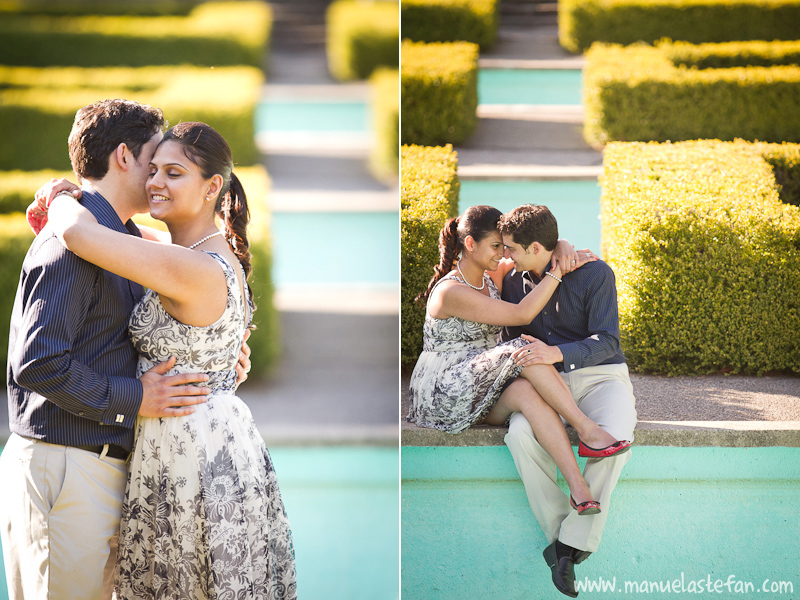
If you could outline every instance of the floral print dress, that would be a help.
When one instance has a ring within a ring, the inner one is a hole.
[[[521,370],[509,357],[516,349],[528,343],[519,338],[497,345],[502,327],[473,322],[456,317],[438,320],[426,312],[423,333],[423,350],[413,371],[410,383],[410,409],[407,420],[421,427],[434,428],[450,433],[458,433],[483,420],[497,401],[508,383],[518,376]],[[484,280],[489,289],[491,298],[500,299],[500,292],[488,275],[484,274]],[[451,279],[465,284],[457,275],[449,274],[441,279],[439,283]]]
[[[118,599],[260,599],[269,600],[296,599],[295,569],[292,536],[271,460],[247,406],[235,395],[236,367],[245,329],[245,306],[233,266],[216,253],[208,252],[222,266],[228,285],[228,301],[223,315],[213,325],[198,327],[181,324],[166,312],[157,294],[149,289],[131,315],[128,329],[139,355],[139,374],[173,355],[177,357],[176,367],[168,374],[183,372],[206,372],[210,377],[207,384],[212,390],[207,403],[195,406],[195,413],[180,418],[138,418],[121,523],[116,576]]]

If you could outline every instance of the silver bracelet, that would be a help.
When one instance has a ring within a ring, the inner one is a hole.
[[[556,276],[550,272],[549,271],[545,273],[555,279],[560,283],[562,283],[562,279]]]

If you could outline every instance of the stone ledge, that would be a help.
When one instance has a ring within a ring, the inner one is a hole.
[[[728,447],[767,447],[771,446],[800,447],[800,378],[788,376],[759,377],[718,375],[687,377],[672,377],[632,374],[631,379],[636,397],[639,422],[635,431],[634,445],[689,447],[711,446]],[[415,426],[404,421],[401,426],[401,446],[502,446],[507,428],[479,425],[455,435]],[[401,383],[402,417],[407,416],[409,407],[408,388],[410,376],[406,373]],[[571,442],[577,446],[577,435],[571,428],[567,428]]]
[[[521,70],[582,70],[586,64],[586,59],[583,55],[574,57],[566,58],[538,59],[504,58],[479,58],[478,64],[479,68],[484,69]]]
[[[688,447],[713,446],[720,447],[769,447],[773,446],[800,447],[800,422],[751,421],[709,421],[705,422],[691,421],[676,421],[668,422],[640,421],[636,428],[634,446],[665,446]],[[450,446],[457,447],[480,446],[503,446],[507,428],[478,425],[458,434],[449,434],[441,431],[421,428],[410,424],[404,424],[401,429],[401,446]],[[573,447],[577,445],[577,434],[572,428],[566,428]]]

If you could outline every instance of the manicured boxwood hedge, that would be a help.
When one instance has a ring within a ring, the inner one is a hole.
[[[333,77],[340,80],[357,80],[366,79],[379,67],[399,68],[399,31],[398,6],[397,2],[384,0],[337,0],[328,7],[326,16],[327,26],[327,54],[329,69]]]
[[[605,147],[601,207],[603,254],[616,273],[623,347],[630,364],[639,370],[673,375],[724,372],[761,374],[775,372],[800,373],[800,229],[800,208],[781,201],[796,197],[800,175],[800,146],[711,141],[694,141],[671,144],[613,143]],[[779,189],[773,166],[791,180],[794,192]]]
[[[401,25],[403,37],[414,41],[427,42],[442,42],[465,41],[476,43],[484,50],[492,46],[496,39],[498,24],[498,0],[401,0]]]
[[[261,71],[252,67],[228,67],[211,70],[199,67],[103,68],[96,69],[0,67],[0,164],[2,170],[70,169],[67,151],[67,138],[77,110],[81,107],[104,98],[126,98],[160,107],[171,123],[194,120],[210,123],[227,139],[238,164],[254,164],[261,158],[254,141],[254,114],[263,77]]]
[[[401,359],[404,368],[413,368],[422,347],[425,307],[413,301],[415,297],[427,288],[435,266],[439,262],[438,239],[439,233],[446,219],[457,215],[458,207],[459,181],[457,174],[457,156],[450,145],[440,147],[402,146],[401,151]]]
[[[69,171],[41,170],[39,171],[9,171],[0,173],[0,214],[8,214],[18,212],[24,212],[34,199],[33,195],[36,190],[52,178],[68,178],[74,180],[74,175]]]
[[[585,51],[596,41],[629,45],[638,41],[652,43],[663,38],[686,41],[698,44],[704,43],[749,40],[797,40],[800,21],[800,2],[796,0],[559,0],[559,39],[562,46],[573,53]]]
[[[253,271],[251,281],[257,306],[255,321],[258,328],[251,336],[249,343],[251,347],[253,368],[251,377],[264,376],[276,362],[279,355],[280,332],[278,315],[272,303],[271,256],[268,223],[269,216],[266,201],[269,185],[268,177],[262,166],[234,169],[241,179],[248,197],[252,223],[248,229],[253,257]],[[24,218],[24,213],[0,214],[0,339],[7,340],[9,323],[22,262],[33,236]],[[10,173],[0,173],[0,206],[12,206],[21,203],[19,198],[28,198],[24,202],[25,208],[32,200],[34,192],[52,177],[73,177],[70,173],[41,171],[24,174],[18,172]],[[134,218],[139,223],[164,228],[163,224],[144,215]],[[7,344],[1,344],[0,349],[0,363],[7,364]],[[0,379],[5,379],[5,369]]]
[[[428,44],[404,41],[402,45],[401,90],[401,144],[433,145],[462,142],[473,132],[477,124],[477,99],[478,45],[469,42],[437,43]]]
[[[259,67],[264,63],[271,25],[271,12],[268,4],[261,1],[211,2],[198,5],[186,16],[55,16],[2,13],[0,20],[0,63],[7,65],[43,66],[81,66],[85,67],[170,65],[185,64],[218,66],[231,65],[250,65]]]
[[[375,144],[371,155],[370,162],[373,173],[380,178],[388,177],[395,178],[398,172],[399,152],[399,71],[395,69],[380,69],[371,77],[372,99],[372,109],[375,137]]]
[[[770,67],[784,65],[800,65],[800,41],[780,41],[766,42],[762,41],[695,44],[684,42],[671,42],[666,41],[657,45],[674,65],[700,69],[721,69],[752,66]]]
[[[736,63],[745,63],[750,56],[755,63],[763,63],[769,52],[749,52],[765,46],[744,42],[733,45],[701,45],[690,49],[685,45],[661,44],[657,47],[596,44],[587,54],[587,66],[584,73],[585,138],[590,144],[601,145],[609,141],[672,141],[711,138],[726,140],[742,139],[775,142],[800,140],[800,65],[764,66],[739,66],[731,68],[703,69],[679,67],[669,59],[673,56],[690,64],[725,63],[726,57],[739,53]],[[793,45],[777,45],[775,55],[796,56],[797,48]]]
[[[33,0],[22,0],[18,1],[0,3],[0,19],[8,15],[35,15],[68,16],[92,14],[103,15],[129,15],[148,16],[187,15],[201,0],[154,0],[150,1],[132,0],[116,0],[112,2],[105,0],[48,0],[44,2]]]

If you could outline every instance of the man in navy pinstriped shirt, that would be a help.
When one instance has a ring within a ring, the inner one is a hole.
[[[136,380],[137,355],[126,333],[129,314],[143,291],[141,286],[96,267],[67,251],[46,226],[33,242],[24,261],[12,315],[9,343],[8,392],[11,435],[0,460],[4,488],[0,508],[0,527],[10,598],[110,599],[116,542],[127,473],[125,460],[133,444],[133,426],[137,415],[156,417],[177,416],[193,412],[191,405],[204,402],[209,388],[190,384],[207,380],[201,373],[164,376],[173,361],[160,364]],[[82,201],[102,225],[133,235],[141,235],[129,218],[149,209],[144,187],[154,150],[163,136],[164,119],[160,110],[128,101],[106,100],[78,110],[68,144],[74,171],[83,184]]]
[[[528,326],[506,328],[502,335],[503,341],[524,335],[532,343],[516,352],[521,364],[553,364],[562,375],[580,409],[617,440],[632,440],[636,421],[635,399],[620,344],[617,299],[614,273],[605,262],[598,260],[575,270],[573,265],[562,265],[562,281],[544,308]],[[583,476],[602,508],[601,514],[579,516],[556,484],[556,465],[536,440],[529,424],[521,413],[514,413],[505,439],[525,486],[531,507],[550,544],[544,553],[557,588],[564,594],[575,597],[574,567],[598,548],[610,506],[610,497],[623,467],[630,458],[630,452],[602,459],[588,458]],[[556,219],[545,206],[523,205],[504,215],[499,224],[507,254],[514,262],[516,268],[505,276],[502,291],[503,300],[517,303],[538,283],[549,269],[558,236]]]

